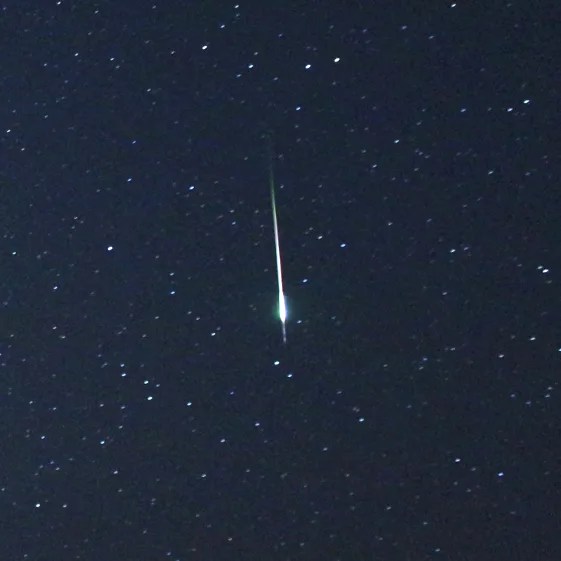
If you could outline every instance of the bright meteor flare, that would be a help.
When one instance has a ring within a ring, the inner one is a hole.
[[[283,343],[286,344],[286,326],[287,312],[285,298],[283,288],[282,270],[281,261],[279,235],[277,213],[276,209],[275,188],[272,154],[271,153],[270,161],[269,178],[270,182],[271,200],[273,220],[277,269],[278,289],[278,310],[279,316],[282,326],[282,335]]]

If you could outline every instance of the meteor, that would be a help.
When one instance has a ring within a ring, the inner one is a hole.
[[[286,333],[286,327],[287,311],[283,287],[282,269],[281,260],[278,223],[276,207],[274,172],[273,167],[272,148],[270,154],[269,179],[273,221],[277,270],[278,288],[278,312],[282,327],[282,336],[283,344],[286,344],[287,340]]]

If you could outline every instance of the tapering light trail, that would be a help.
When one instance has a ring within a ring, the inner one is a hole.
[[[282,336],[283,342],[285,345],[287,341],[286,330],[287,311],[283,287],[282,269],[281,260],[278,223],[276,207],[274,174],[272,154],[271,152],[270,157],[269,177],[274,231],[276,258],[278,286],[278,312],[282,327]]]

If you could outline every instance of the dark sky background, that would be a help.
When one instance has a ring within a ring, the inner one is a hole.
[[[561,558],[561,323],[561,223],[559,80],[561,17],[556,3],[496,2],[477,8],[466,2],[243,2],[18,0],[3,2],[0,13],[0,440],[0,559],[8,561],[166,561],[557,560]],[[265,135],[272,134],[284,281],[289,311],[286,346],[275,310],[278,297]]]

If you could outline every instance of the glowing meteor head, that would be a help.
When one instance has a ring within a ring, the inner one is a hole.
[[[283,293],[279,293],[279,317],[282,323],[285,323],[287,316],[287,310],[286,305],[285,298]]]

